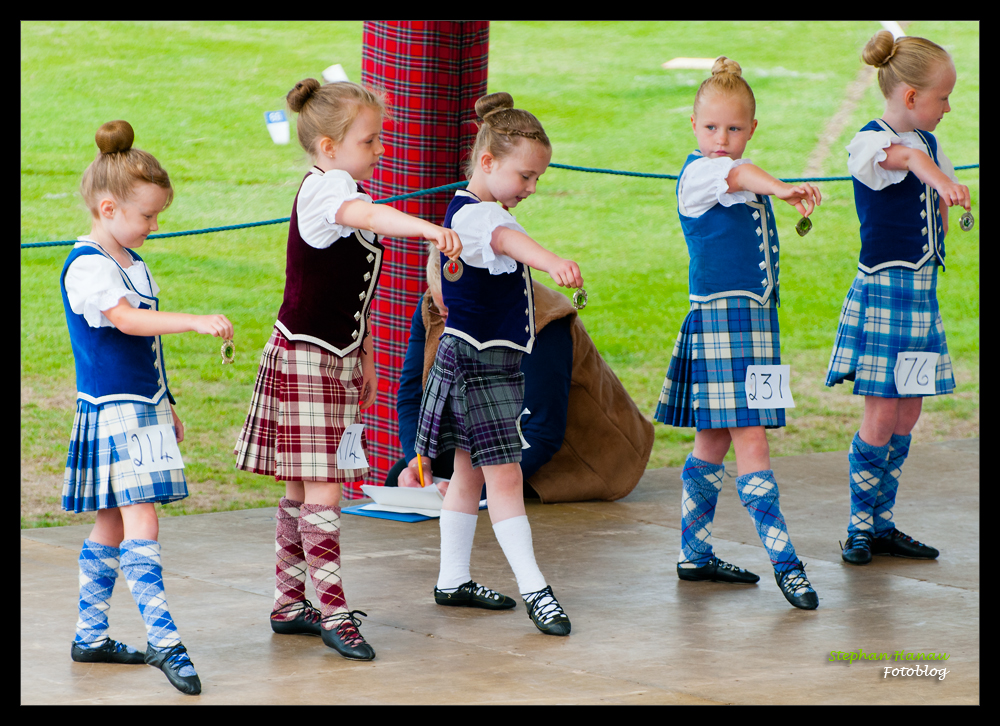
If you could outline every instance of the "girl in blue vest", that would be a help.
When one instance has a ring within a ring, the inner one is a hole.
[[[315,635],[348,660],[372,660],[376,654],[358,630],[359,620],[347,606],[340,574],[341,484],[362,480],[368,467],[338,466],[337,453],[348,426],[361,422],[360,413],[375,402],[377,388],[369,316],[385,249],[376,235],[429,238],[444,254],[457,257],[462,245],[456,233],[384,205],[376,205],[355,180],[368,180],[385,149],[380,142],[385,105],[383,97],[360,85],[344,81],[321,85],[311,77],[298,83],[286,96],[290,109],[297,114],[297,137],[315,164],[304,177],[293,204],[288,233],[284,297],[270,339],[265,345],[247,417],[235,448],[237,468],[285,481],[285,494],[278,505],[276,529],[275,599],[269,623],[274,633]],[[320,604],[318,611],[305,597],[306,572],[311,576]]]
[[[920,415],[923,395],[952,393],[955,385],[936,295],[937,265],[944,267],[944,239],[948,229],[947,207],[957,205],[971,209],[969,189],[957,181],[952,164],[931,132],[950,109],[948,98],[957,80],[951,56],[939,46],[923,38],[902,37],[895,41],[889,31],[881,31],[868,42],[862,54],[865,62],[878,68],[878,81],[886,102],[883,116],[865,125],[847,147],[861,234],[859,270],[843,304],[826,382],[827,387],[853,379],[855,394],[866,396],[863,419],[849,449],[851,516],[841,558],[851,564],[866,565],[875,553],[920,559],[936,559],[939,551],[896,530],[892,516],[901,468],[908,454],[912,430]],[[894,374],[898,357],[905,352],[937,353],[936,367],[926,370],[930,391],[900,394]]]
[[[145,426],[172,426],[177,442],[183,441],[184,429],[174,409],[165,371],[160,335],[192,331],[228,339],[233,337],[233,326],[224,315],[195,315],[159,311],[156,284],[136,250],[157,227],[157,215],[172,202],[173,192],[167,173],[153,156],[132,146],[134,132],[126,121],[104,123],[95,135],[100,152],[84,173],[81,193],[93,217],[91,234],[80,237],[65,263],[60,279],[63,302],[75,361],[78,395],[61,502],[66,511],[97,513],[94,527],[79,556],[80,580],[79,619],[70,657],[77,662],[146,663],[160,668],[175,687],[187,694],[198,694],[202,686],[171,617],[163,588],[155,504],[180,500],[188,495],[183,468],[139,472],[127,445],[131,434]],[[146,625],[148,645],[145,654],[108,637],[107,612],[119,565]]]
[[[523,411],[524,377],[520,370],[521,356],[531,352],[535,338],[534,309],[529,266],[545,271],[561,286],[582,287],[579,266],[546,250],[531,239],[508,211],[535,192],[537,182],[551,160],[551,145],[539,121],[529,112],[515,108],[510,94],[495,92],[476,101],[479,129],[469,164],[467,189],[458,191],[447,209],[444,225],[458,232],[464,245],[460,260],[447,261],[442,255],[442,293],[449,315],[424,391],[414,450],[433,459],[454,448],[454,471],[441,511],[441,565],[434,594],[437,604],[498,610],[516,607],[515,600],[476,583],[470,575],[470,559],[482,488],[485,482],[493,530],[513,571],[531,621],[545,634],[569,635],[571,625],[536,563],[523,498],[519,417]]]
[[[821,200],[819,189],[808,183],[792,185],[780,182],[742,156],[756,128],[754,97],[736,62],[720,56],[696,94],[691,122],[699,147],[684,163],[677,185],[678,210],[689,253],[689,298],[692,304],[676,342],[654,419],[669,425],[696,428],[695,445],[682,470],[682,541],[677,573],[682,580],[757,583],[759,576],[714,557],[711,541],[712,522],[724,472],[723,459],[733,445],[738,469],[737,490],[769,555],[778,587],[794,607],[814,610],[819,602],[791,543],[779,506],[778,489],[771,469],[765,428],[784,426],[784,409],[748,409],[744,393],[747,365],[780,365],[778,318],[779,243],[769,195],[777,196],[807,217]]]

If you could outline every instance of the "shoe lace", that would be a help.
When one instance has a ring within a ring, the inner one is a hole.
[[[870,550],[872,538],[871,534],[867,532],[856,532],[849,535],[845,543],[840,543],[842,551],[848,550],[865,548]]]
[[[897,529],[894,529],[892,535],[891,533],[890,538],[903,540],[908,543],[920,546],[927,546],[916,540],[910,536],[903,533]]]
[[[714,557],[717,568],[731,571],[736,573],[740,573],[744,572],[744,570],[730,563],[721,560]]]
[[[547,587],[546,589],[530,595],[526,598],[536,619],[547,625],[559,618],[566,618],[565,612],[552,593],[551,588]]]
[[[795,596],[814,591],[803,569],[795,569],[787,572],[781,577],[781,585]]]
[[[178,668],[187,665],[193,667],[193,664],[183,644],[179,643],[162,651],[167,656],[165,662],[175,664]]]
[[[499,602],[503,596],[499,593],[489,588],[474,582],[470,582],[469,587],[470,591],[475,595],[492,599]]]
[[[277,615],[290,612],[303,612],[303,618],[310,623],[318,623],[322,614],[315,608],[309,600],[302,601],[297,601],[286,604],[271,612],[271,617]]]
[[[338,613],[322,618],[321,623],[339,623],[336,627],[338,637],[347,645],[351,647],[355,647],[367,643],[358,628],[362,622],[356,616],[356,614],[368,617],[366,612],[355,610],[344,613]]]

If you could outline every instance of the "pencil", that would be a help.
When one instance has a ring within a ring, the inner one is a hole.
[[[418,466],[418,470],[420,485],[423,488],[425,485],[422,466],[422,462],[419,453],[417,453]]]

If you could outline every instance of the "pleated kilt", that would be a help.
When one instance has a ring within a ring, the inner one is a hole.
[[[676,341],[654,417],[659,422],[678,427],[694,427],[698,430],[737,427],[762,426],[773,428],[785,425],[785,409],[749,409],[746,404],[745,383],[747,367],[751,365],[780,365],[779,327],[776,307],[771,297],[764,306],[747,297],[726,297],[703,303],[693,302]]]
[[[935,373],[936,395],[951,393],[955,387],[953,372],[936,294],[937,266],[929,262],[918,270],[891,268],[870,275],[859,271],[843,303],[834,345],[829,364],[826,385],[833,386],[846,380],[854,380],[853,394],[891,398],[915,397],[921,394],[899,394],[896,389],[893,371],[900,351],[937,352],[939,356]]]
[[[62,493],[62,509],[78,513],[120,507],[140,503],[171,502],[188,497],[188,492],[183,469],[135,473],[128,449],[127,432],[135,428],[174,423],[169,400],[165,395],[157,405],[135,402],[115,402],[97,405],[78,399],[70,441]]]
[[[237,469],[274,477],[280,481],[355,482],[366,476],[369,468],[337,469],[336,452],[346,428],[353,423],[362,423],[360,415],[360,399],[363,380],[360,351],[356,350],[341,358],[315,344],[289,340],[275,327],[263,351],[248,413],[234,449]],[[363,432],[362,444],[368,457],[367,443]]]
[[[441,340],[424,389],[415,445],[416,452],[433,458],[450,449],[469,451],[473,468],[521,461],[521,445],[517,421],[523,409],[524,376],[520,369],[522,352],[504,347],[491,347],[481,351],[457,337],[445,335]]]

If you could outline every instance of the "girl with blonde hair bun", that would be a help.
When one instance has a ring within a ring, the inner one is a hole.
[[[863,126],[846,147],[860,227],[861,247],[857,273],[844,301],[825,385],[854,381],[853,393],[866,397],[862,421],[849,449],[850,516],[841,558],[854,565],[869,564],[874,553],[921,559],[937,559],[939,551],[895,529],[893,514],[900,470],[908,454],[912,430],[918,421],[924,396],[945,394],[954,391],[954,379],[936,294],[937,267],[944,265],[949,206],[972,207],[968,188],[958,182],[953,166],[933,132],[950,108],[949,98],[957,79],[954,64],[945,49],[922,37],[895,38],[887,31],[880,31],[864,46],[862,60],[878,68],[879,85],[885,100],[885,113]],[[923,364],[935,361],[920,392],[901,392],[895,373],[901,353],[931,354]]]
[[[271,335],[263,351],[249,409],[234,450],[237,469],[272,476],[286,485],[277,510],[275,537],[275,597],[269,622],[272,632],[284,635],[314,635],[349,660],[374,660],[376,652],[359,631],[361,611],[348,608],[340,571],[341,488],[343,483],[360,482],[368,471],[366,466],[350,466],[337,456],[349,426],[362,423],[361,413],[375,402],[378,387],[370,320],[371,303],[378,285],[385,249],[379,236],[418,237],[430,240],[446,257],[457,257],[463,247],[457,233],[374,201],[359,184],[370,179],[385,149],[380,139],[386,108],[383,94],[350,82],[321,83],[307,77],[286,94],[290,110],[297,114],[297,137],[314,164],[304,176],[292,205],[286,252],[284,296]],[[306,575],[312,578],[319,601],[318,609],[305,598]]]
[[[676,571],[681,580],[755,584],[759,576],[715,557],[711,542],[711,528],[725,470],[723,460],[731,446],[735,449],[738,493],[752,519],[771,562],[777,584],[785,598],[796,608],[814,609],[819,600],[792,545],[780,508],[765,429],[785,425],[784,409],[749,408],[744,388],[748,365],[780,365],[778,314],[779,290],[777,229],[769,195],[778,197],[807,217],[821,201],[820,191],[810,183],[788,184],[778,180],[742,156],[757,127],[755,99],[738,63],[722,55],[696,93],[691,121],[698,149],[689,155],[680,173],[676,193],[679,217],[689,252],[689,296],[691,307],[676,341],[654,417],[658,421],[676,427],[696,427],[694,448],[683,468],[681,548]]]

